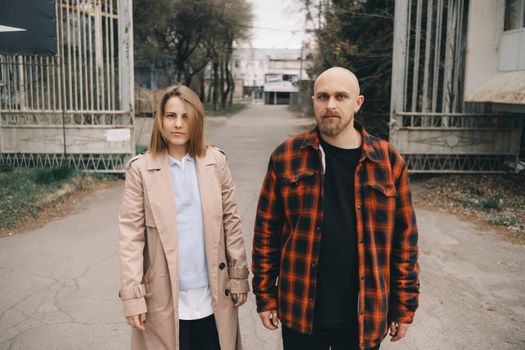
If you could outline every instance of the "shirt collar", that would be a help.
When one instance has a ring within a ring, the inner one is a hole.
[[[374,137],[367,133],[362,124],[355,120],[354,121],[354,126],[356,130],[360,132],[362,137],[362,144],[361,144],[363,156],[374,162],[378,162],[382,159],[378,151],[374,145],[375,144]],[[315,150],[319,150],[320,136],[320,132],[317,126],[305,134],[303,142],[301,148],[311,147],[315,149]]]
[[[180,165],[186,162],[195,162],[194,158],[189,155],[189,153],[188,153],[179,161],[175,159],[168,154],[168,162],[170,166],[170,167],[176,164]]]

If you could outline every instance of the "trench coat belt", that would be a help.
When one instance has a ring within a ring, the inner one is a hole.
[[[119,293],[119,297],[123,300],[135,299],[140,298],[146,295],[146,287],[143,283],[139,285],[129,288],[125,288],[121,289]]]

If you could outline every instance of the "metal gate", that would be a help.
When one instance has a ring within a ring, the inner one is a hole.
[[[394,46],[393,57],[390,141],[404,156],[408,163],[410,172],[503,172],[504,163],[518,161],[521,127],[522,119],[516,115],[477,113],[475,105],[468,110],[463,100],[465,59],[467,44],[468,0],[400,0],[395,2]]]
[[[122,172],[128,158],[135,153],[134,135],[132,9],[131,0],[56,0],[56,15],[58,54],[53,56],[0,55],[0,163],[18,167],[23,166],[34,166],[47,167],[68,164],[85,171],[109,172]]]

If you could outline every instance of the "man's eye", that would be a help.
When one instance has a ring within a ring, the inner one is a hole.
[[[320,100],[326,100],[327,98],[327,96],[325,95],[319,95],[318,98]]]
[[[338,95],[337,94],[336,99],[340,101],[345,99],[345,96],[343,95]]]

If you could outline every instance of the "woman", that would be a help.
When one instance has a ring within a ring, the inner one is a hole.
[[[217,350],[241,349],[237,308],[245,302],[249,290],[246,257],[232,179],[225,155],[218,149],[205,143],[203,135],[204,109],[197,95],[186,86],[177,86],[167,90],[161,101],[159,111],[155,118],[148,153],[136,156],[128,163],[120,220],[121,297],[125,316],[132,329],[132,349],[180,349]]]

